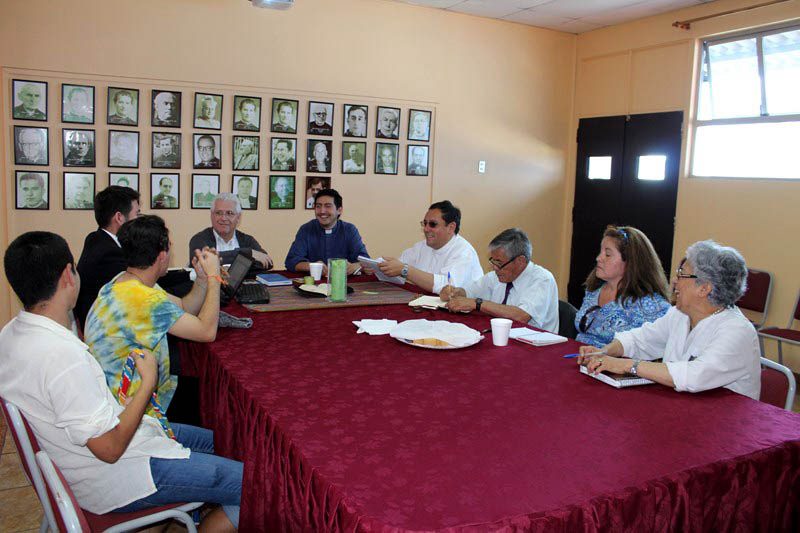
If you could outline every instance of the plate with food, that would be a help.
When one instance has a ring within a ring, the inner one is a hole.
[[[443,340],[435,338],[408,339],[398,338],[394,337],[399,341],[408,345],[420,348],[439,350],[449,350],[465,348],[476,344],[481,341],[484,337],[482,336],[470,343],[465,345],[455,346]]]
[[[400,323],[390,332],[390,336],[405,344],[422,348],[444,350],[463,348],[475,345],[484,338],[479,332],[461,323],[440,320],[432,321],[423,319],[421,320],[408,320]]]

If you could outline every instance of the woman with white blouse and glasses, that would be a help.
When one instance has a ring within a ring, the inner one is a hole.
[[[599,352],[592,346],[581,346],[578,362],[587,366],[590,372],[630,373],[682,391],[696,392],[722,387],[758,400],[760,392],[760,352],[756,331],[748,320],[735,305],[746,289],[747,270],[744,259],[737,250],[708,240],[695,243],[687,249],[686,256],[681,262],[673,282],[673,293],[676,303],[664,316],[639,328],[615,334],[615,339]],[[663,362],[652,361],[663,357]]]

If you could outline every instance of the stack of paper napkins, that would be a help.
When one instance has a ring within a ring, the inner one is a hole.
[[[479,332],[463,324],[450,322],[442,320],[432,321],[424,319],[403,321],[390,332],[390,337],[412,341],[422,339],[437,339],[455,347],[463,347],[473,345],[482,338]]]

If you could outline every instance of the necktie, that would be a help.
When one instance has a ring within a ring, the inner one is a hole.
[[[506,284],[505,294],[504,298],[502,302],[502,305],[506,305],[509,295],[510,292],[513,287],[513,283],[510,282]]]

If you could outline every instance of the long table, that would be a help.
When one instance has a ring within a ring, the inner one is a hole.
[[[800,526],[800,416],[721,389],[698,394],[678,393],[659,384],[618,390],[579,373],[574,360],[560,356],[578,350],[575,342],[538,348],[513,342],[507,347],[493,347],[490,334],[476,346],[458,350],[430,350],[404,345],[389,337],[358,334],[351,322],[363,318],[457,320],[479,330],[490,327],[488,315],[453,315],[440,311],[417,313],[402,305],[253,314],[234,304],[228,311],[255,319],[252,330],[221,330],[213,345],[192,345],[189,353],[201,378],[201,409],[205,424],[214,429],[217,452],[245,461],[241,531],[476,531],[499,530],[569,531],[797,531]]]

